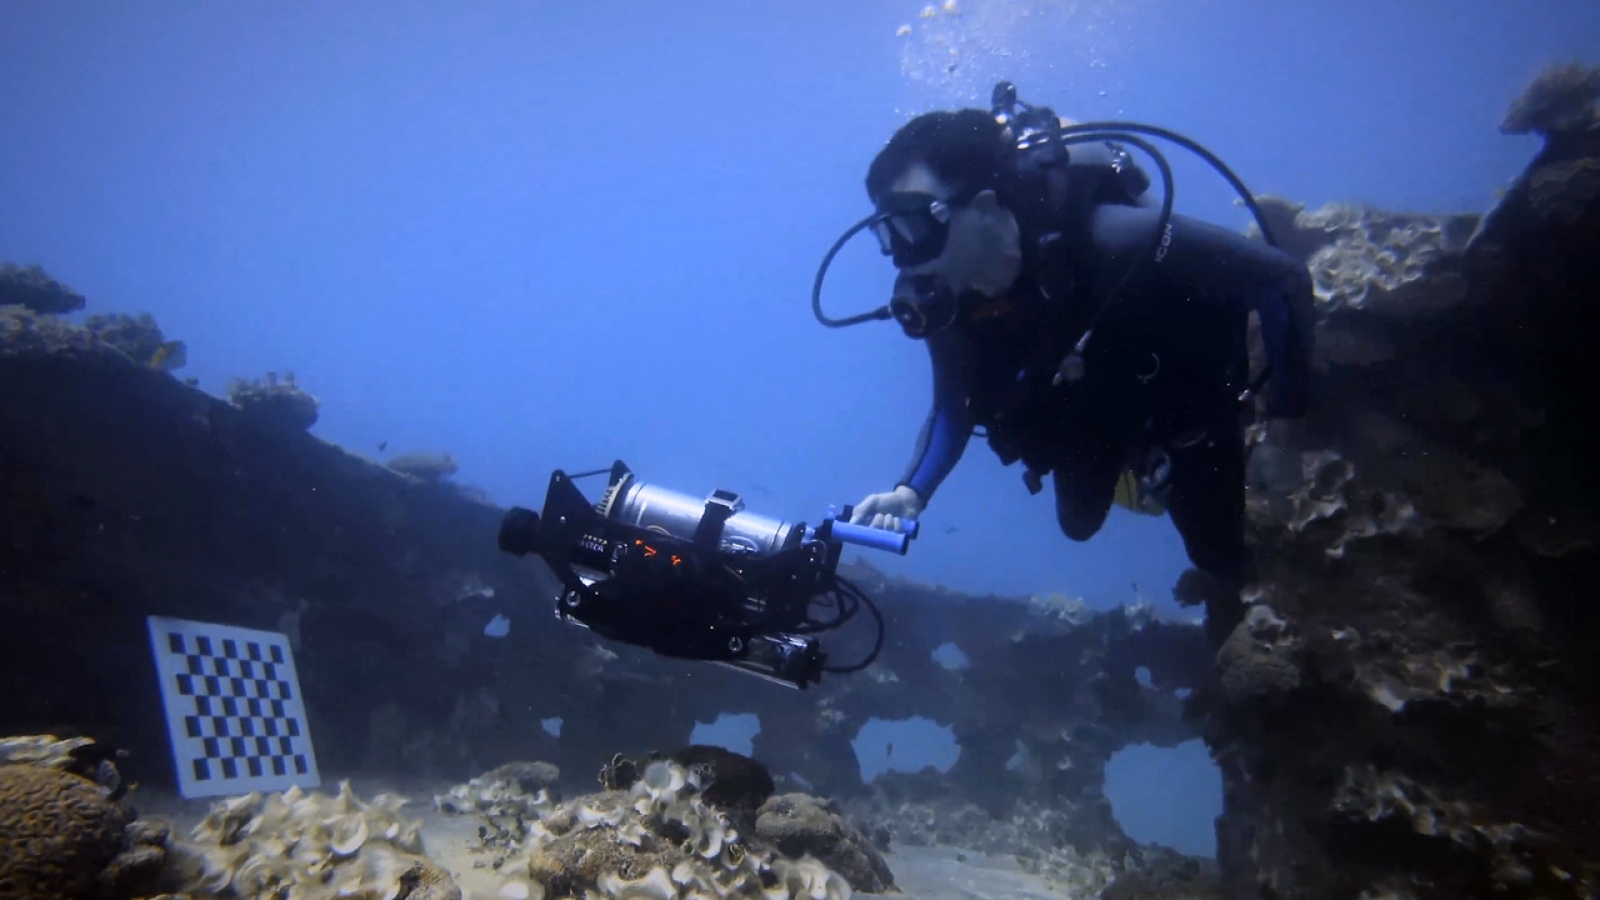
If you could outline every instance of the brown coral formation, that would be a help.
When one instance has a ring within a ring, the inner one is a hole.
[[[0,773],[0,877],[0,898],[82,898],[96,896],[98,880],[122,849],[126,819],[92,782],[65,772],[29,766],[2,765]]]
[[[87,739],[59,740],[51,735],[0,739],[0,897],[4,900],[114,900],[145,895],[158,879],[166,858],[166,831],[158,825],[137,821],[133,809],[121,801],[121,781],[107,755]]]

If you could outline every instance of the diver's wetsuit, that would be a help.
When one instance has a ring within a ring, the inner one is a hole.
[[[1040,250],[1037,229],[1024,222],[1024,273],[1010,293],[1016,313],[977,323],[967,314],[956,327],[927,338],[933,366],[935,401],[903,480],[926,501],[958,462],[975,425],[985,425],[991,445],[1007,464],[1019,458],[1038,474],[1053,471],[1058,520],[1065,535],[1082,542],[1097,533],[1109,512],[1117,479],[1141,441],[1163,446],[1172,463],[1168,509],[1195,566],[1234,582],[1243,574],[1244,469],[1241,393],[1248,381],[1247,325],[1249,312],[1257,312],[1273,376],[1268,385],[1268,415],[1299,416],[1307,405],[1313,288],[1306,266],[1263,242],[1183,215],[1170,217],[1171,241],[1161,259],[1142,259],[1094,327],[1080,381],[1051,386],[1060,353],[1038,366],[1038,335],[1053,330],[1067,335],[1057,346],[1063,354],[1088,324],[1095,297],[1109,294],[1137,254],[1147,254],[1160,215],[1155,203],[1128,198],[1093,201],[1075,222],[1060,223],[1061,239]]]

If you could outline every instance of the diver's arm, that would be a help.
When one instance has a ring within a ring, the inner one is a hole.
[[[1257,313],[1272,375],[1267,406],[1268,415],[1277,418],[1302,416],[1308,408],[1315,313],[1312,280],[1307,266],[1274,247],[1231,230],[1187,216],[1173,215],[1160,251],[1151,253],[1159,222],[1158,209],[1106,205],[1097,208],[1092,215],[1091,237],[1097,287],[1106,292],[1116,287],[1131,263],[1138,260],[1123,288],[1129,292],[1152,291],[1161,296],[1235,304]]]
[[[964,349],[958,335],[946,332],[929,336],[927,340],[933,371],[933,406],[919,435],[912,460],[898,486],[906,486],[915,492],[925,505],[962,456],[973,427],[967,403],[967,368]]]

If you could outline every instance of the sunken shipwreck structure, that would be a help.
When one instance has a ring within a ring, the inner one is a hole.
[[[760,716],[752,756],[772,774],[824,797],[879,840],[1001,848],[1047,869],[1077,860],[1105,860],[1107,896],[1364,897],[1591,897],[1600,892],[1600,545],[1600,440],[1591,385],[1600,383],[1600,130],[1592,73],[1570,68],[1545,73],[1507,115],[1504,132],[1541,134],[1545,145],[1489,215],[1435,215],[1269,201],[1282,242],[1312,266],[1320,300],[1318,410],[1258,443],[1251,463],[1251,525],[1260,574],[1226,635],[1131,608],[1099,613],[1059,598],[973,597],[900,582],[859,563],[845,567],[884,610],[889,641],[871,669],[800,692],[614,645],[601,654],[551,618],[525,616],[504,640],[487,639],[466,609],[499,610],[487,597],[553,598],[557,586],[542,564],[497,552],[501,511],[451,484],[439,466],[386,467],[310,436],[316,401],[289,377],[241,383],[221,399],[171,373],[171,345],[150,320],[70,317],[87,302],[37,269],[7,268],[0,284],[0,734],[82,736],[120,750],[119,778],[159,787],[174,780],[144,621],[150,614],[221,622],[288,635],[324,772],[384,772],[459,782],[514,760],[548,761],[569,794],[594,790],[598,770],[689,746],[694,724],[737,712]],[[1202,736],[1224,775],[1218,859],[1185,893],[1158,884],[1113,819],[1101,787],[1106,760],[1133,741],[1169,745]],[[952,728],[962,752],[950,771],[886,776],[864,786],[851,740],[867,720],[922,716]],[[7,818],[80,795],[106,773],[50,760],[45,781],[0,758],[0,837],[25,833]],[[685,769],[657,760],[624,781],[654,801],[682,787]],[[163,835],[150,829],[108,840],[100,865],[148,856]],[[72,896],[143,896],[125,877],[59,888]],[[427,897],[429,871],[419,862],[399,896]],[[864,862],[857,890],[887,889],[893,878]],[[942,665],[934,652],[955,634],[965,665]],[[0,864],[15,865],[31,845],[3,837]],[[7,897],[32,895],[0,873]],[[241,801],[239,815],[278,815]]]

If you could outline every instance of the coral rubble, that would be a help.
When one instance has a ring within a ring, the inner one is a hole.
[[[771,825],[778,836],[740,831],[725,812],[709,805],[701,777],[709,770],[689,768],[664,757],[645,761],[624,786],[552,806],[541,801],[520,804],[526,812],[509,820],[490,815],[481,833],[482,867],[492,868],[503,881],[501,896],[553,898],[561,897],[652,898],[757,896],[848,900],[854,891],[875,892],[894,886],[880,855],[847,852],[837,822],[826,823],[820,834],[805,826]],[[840,863],[856,876],[854,882],[828,866],[828,860]],[[794,817],[775,811],[771,814],[788,821]]]
[[[280,793],[252,793],[219,801],[187,837],[174,836],[170,842],[171,868],[166,877],[175,890],[197,900],[226,897],[247,900],[274,900],[281,897],[325,898],[354,897],[418,900],[462,900],[450,876],[424,855],[418,820],[401,815],[404,798],[386,793],[362,802],[344,781],[336,796],[293,788]]]
[[[895,888],[894,877],[882,855],[863,833],[844,818],[836,807],[808,794],[788,793],[768,798],[757,811],[753,833],[786,855],[795,858],[811,855],[843,876],[852,887],[862,892],[877,893]]]

